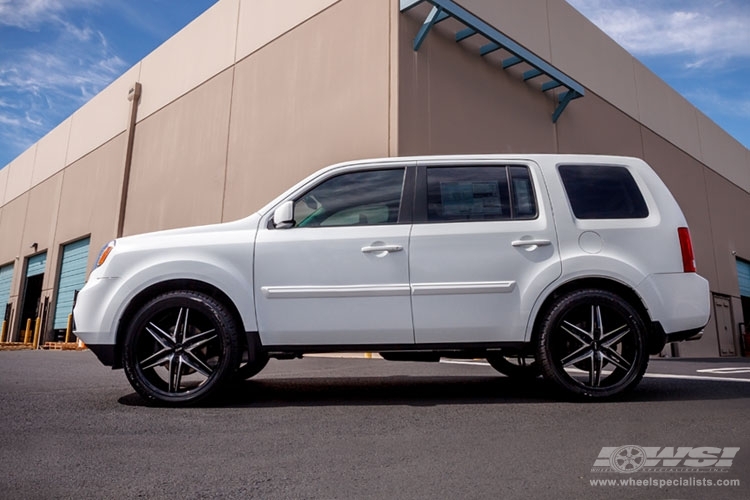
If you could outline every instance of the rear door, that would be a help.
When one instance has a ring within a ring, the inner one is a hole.
[[[414,220],[410,242],[409,260],[415,337],[417,343],[523,341],[530,309],[542,290],[560,275],[561,267],[556,235],[550,207],[539,166],[532,162],[498,163],[456,163],[434,162],[419,165]]]

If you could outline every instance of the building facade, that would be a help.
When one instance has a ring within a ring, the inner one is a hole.
[[[744,316],[750,318],[750,233],[745,222],[750,211],[750,151],[737,142],[563,0],[467,0],[423,2],[404,0],[222,0],[129,70],[0,172],[0,314],[5,310],[6,340],[19,340],[29,319],[40,318],[40,334],[48,340],[64,329],[77,290],[83,284],[102,245],[119,235],[239,219],[257,210],[285,188],[325,165],[350,159],[418,154],[483,153],[591,153],[627,155],[645,159],[667,183],[686,215],[692,233],[699,273],[709,279],[715,312],[701,341],[681,344],[672,354],[683,356],[740,356]],[[553,122],[565,89],[543,90],[544,82],[532,76],[534,57],[582,86],[584,95],[571,101]],[[466,11],[487,26],[473,35],[458,17],[431,19],[431,9],[442,4]],[[486,30],[496,30],[523,49],[521,62],[505,46],[486,51]],[[413,43],[426,21],[430,26],[416,51]]]

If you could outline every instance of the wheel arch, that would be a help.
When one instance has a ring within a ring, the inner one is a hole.
[[[188,290],[203,293],[222,303],[233,317],[237,324],[244,330],[244,324],[239,310],[233,300],[225,293],[214,285],[195,279],[172,279],[156,283],[147,287],[134,296],[123,311],[118,321],[116,336],[113,369],[122,368],[122,350],[124,341],[130,321],[137,311],[152,299],[166,292],[180,290]],[[238,332],[238,337],[244,349],[246,342],[244,332]]]
[[[644,301],[633,288],[617,280],[607,277],[582,277],[563,283],[548,294],[537,308],[530,325],[531,329],[527,338],[531,342],[535,341],[547,311],[552,307],[558,298],[572,291],[584,289],[597,289],[614,293],[625,300],[637,310],[648,332],[648,351],[652,354],[660,352],[664,345],[663,331],[659,330],[660,325],[653,322]]]

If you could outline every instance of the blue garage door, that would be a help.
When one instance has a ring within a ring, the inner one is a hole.
[[[30,277],[39,275],[44,274],[46,263],[46,251],[45,253],[39,254],[29,258],[27,264],[27,271],[26,276]]]
[[[739,282],[740,294],[741,296],[750,297],[750,263],[738,259],[736,262],[737,266],[737,270]]]
[[[0,267],[0,322],[2,321],[5,311],[5,307],[9,300],[14,264],[10,264],[5,266]]]
[[[55,329],[65,329],[67,326],[68,317],[72,312],[75,294],[77,290],[80,290],[84,286],[88,259],[89,237],[69,244],[63,247],[62,258],[53,327]]]

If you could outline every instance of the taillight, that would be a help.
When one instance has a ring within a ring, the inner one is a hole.
[[[683,265],[683,269],[685,273],[696,272],[696,266],[693,248],[689,230],[687,227],[678,227],[678,233],[681,250]]]

